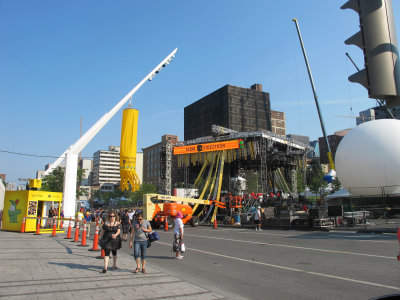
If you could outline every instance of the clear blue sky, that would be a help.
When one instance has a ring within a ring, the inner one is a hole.
[[[265,91],[270,93],[272,109],[286,112],[287,133],[307,135],[313,140],[322,135],[312,93],[292,17],[298,18],[300,27],[312,70],[328,134],[355,126],[355,119],[335,117],[353,115],[375,105],[363,87],[348,82],[347,77],[355,72],[354,67],[346,60],[345,52],[349,52],[359,66],[363,65],[362,51],[354,46],[346,46],[343,41],[358,31],[358,15],[353,11],[340,9],[345,0],[309,0],[305,1],[293,0],[269,1],[262,0],[144,1],[84,1],[0,0],[0,125],[1,129],[0,150],[42,155],[58,156],[79,138],[81,115],[84,132],[121,99],[149,72],[177,46],[178,51],[174,61],[151,82],[147,82],[134,96],[133,106],[139,110],[138,149],[154,144],[165,134],[176,134],[183,139],[184,107],[227,84],[246,87],[259,82]],[[56,159],[21,156],[0,152],[0,173],[6,173],[8,182],[23,178],[34,178],[35,172]],[[95,151],[120,144],[121,111],[102,130],[83,151],[83,156],[92,156]],[[400,35],[400,2],[393,0],[393,7],[398,35]]]

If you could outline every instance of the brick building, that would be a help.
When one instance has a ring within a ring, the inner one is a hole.
[[[218,125],[238,131],[243,132],[266,130],[271,131],[271,120],[270,97],[269,93],[263,92],[261,84],[254,84],[249,88],[245,88],[229,85],[224,86],[199,100],[184,108],[184,138],[186,141],[200,137],[211,136],[211,128],[213,124]],[[282,126],[282,114],[284,119],[284,114],[280,113],[279,120],[276,124],[280,132],[286,132],[281,130]]]

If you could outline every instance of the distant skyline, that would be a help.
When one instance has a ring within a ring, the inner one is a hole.
[[[120,100],[149,72],[177,46],[178,51],[174,60],[150,82],[146,82],[133,98],[132,106],[139,110],[138,150],[159,142],[163,134],[174,134],[183,139],[183,113],[184,107],[227,84],[248,88],[255,83],[263,84],[263,91],[270,93],[271,109],[285,112],[287,133],[305,135],[314,140],[322,135],[311,89],[295,27],[292,18],[298,19],[314,79],[328,135],[340,130],[356,126],[355,119],[336,116],[358,116],[359,112],[376,105],[375,101],[368,98],[367,91],[360,85],[348,82],[347,77],[356,71],[345,55],[347,51],[359,67],[363,67],[362,51],[356,47],[344,45],[344,41],[359,30],[358,15],[353,11],[339,9],[347,0],[322,1],[318,0],[246,1],[237,0],[171,1],[152,0],[146,1],[98,1],[0,0],[0,37],[2,44],[0,51],[0,123],[1,131],[0,150],[46,156],[58,157],[79,138],[81,116],[83,120],[83,133]],[[54,163],[55,158],[32,157],[0,152],[0,173],[5,173],[7,182],[16,181],[20,178],[34,178],[36,170],[43,170],[46,163]],[[91,157],[96,150],[107,149],[109,145],[119,145],[122,114],[122,109],[103,129],[83,151],[83,157]],[[400,35],[400,1],[392,1],[397,31]]]

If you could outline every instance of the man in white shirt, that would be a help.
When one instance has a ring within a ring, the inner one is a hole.
[[[183,242],[184,225],[182,219],[183,215],[180,211],[176,214],[174,222],[175,223],[174,230],[174,245],[173,243],[174,250],[176,253],[175,259],[183,259],[183,255],[182,257],[179,253],[181,250],[181,245]]]
[[[254,218],[255,230],[261,231],[262,230],[261,227],[261,210],[260,212],[261,207],[259,205],[254,214]]]

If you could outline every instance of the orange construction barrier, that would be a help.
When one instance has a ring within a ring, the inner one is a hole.
[[[73,239],[71,238],[72,224],[72,218],[70,217],[68,229],[67,236],[65,239]]]
[[[40,232],[41,219],[40,216],[37,220],[37,224],[36,233],[33,235],[41,235]]]
[[[79,221],[76,221],[75,224],[76,224],[75,229],[76,227],[75,234],[74,238],[72,242],[79,242]]]
[[[55,237],[56,237],[56,231],[57,221],[55,216],[53,219],[53,226],[52,235],[50,236]]]
[[[86,220],[85,220],[83,225],[82,238],[81,244],[78,246],[85,247],[90,246],[86,244],[86,229],[87,223],[86,225]]]
[[[24,233],[25,233],[26,220],[26,216],[24,216],[22,220],[22,222],[21,231],[19,232]]]
[[[168,222],[166,217],[165,220],[165,226],[164,227],[165,231],[168,231]]]
[[[91,249],[88,250],[90,251],[100,251],[100,249],[98,249],[98,243],[99,229],[99,225],[97,220],[96,223],[96,228],[94,238],[93,244],[93,248]]]
[[[214,222],[214,229],[217,229],[218,225],[217,227],[217,221],[215,217]]]

